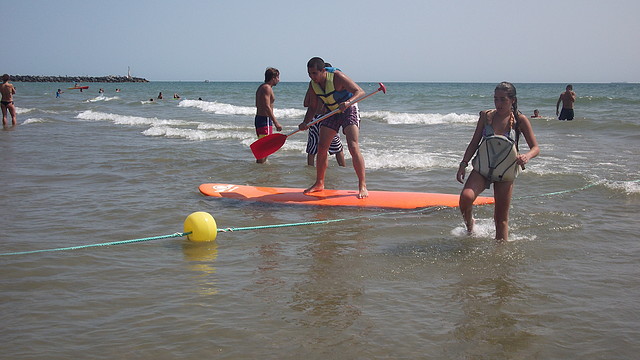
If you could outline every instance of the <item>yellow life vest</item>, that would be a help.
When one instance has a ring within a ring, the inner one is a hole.
[[[333,80],[334,80],[334,71],[327,71],[327,75],[325,83],[325,89],[322,89],[319,84],[313,81],[310,82],[315,93],[325,104],[330,110],[334,110],[338,108],[340,103],[345,101],[353,96],[353,94],[345,90],[340,91],[336,91]]]

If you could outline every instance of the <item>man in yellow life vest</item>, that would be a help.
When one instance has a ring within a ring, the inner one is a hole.
[[[318,101],[322,101],[330,110],[340,109],[340,112],[321,122],[320,135],[317,154],[316,181],[312,186],[306,189],[303,193],[309,193],[324,190],[324,182],[328,161],[328,152],[330,143],[341,127],[343,132],[346,137],[354,168],[359,182],[358,186],[359,190],[358,198],[366,198],[368,194],[365,176],[365,163],[359,147],[359,114],[357,105],[351,102],[365,95],[364,91],[351,79],[342,72],[334,68],[325,68],[325,61],[317,56],[307,62],[308,74],[311,80],[307,92],[307,96],[309,100],[309,105],[303,121],[299,126],[300,131],[308,129],[308,124],[313,120]]]

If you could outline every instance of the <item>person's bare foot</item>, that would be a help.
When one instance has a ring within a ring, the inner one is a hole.
[[[324,190],[324,185],[322,184],[315,183],[314,185],[304,190],[303,193],[306,194],[314,192],[318,192]]]
[[[472,234],[475,223],[475,219],[473,218],[471,218],[470,222],[466,224],[468,234],[470,235]]]
[[[368,191],[366,187],[367,186],[364,186],[360,188],[359,193],[357,197],[357,198],[361,199],[369,197],[368,196]]]

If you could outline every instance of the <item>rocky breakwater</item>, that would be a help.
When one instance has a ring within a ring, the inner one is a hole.
[[[113,83],[134,82],[138,83],[145,82],[150,82],[143,78],[111,75],[98,77],[90,76],[44,76],[22,75],[11,75],[11,80],[17,82],[60,82],[87,83],[92,82]]]

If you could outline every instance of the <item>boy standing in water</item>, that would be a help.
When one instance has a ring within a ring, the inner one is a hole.
[[[309,166],[315,166],[315,160],[317,153],[319,139],[320,123],[315,123],[308,128],[308,137],[306,150],[307,154],[307,162]],[[342,167],[346,166],[345,161],[343,147],[342,143],[338,134],[336,134],[331,143],[329,149],[329,155],[335,155],[338,163]],[[317,102],[320,109],[316,110],[316,115],[312,122],[322,116],[327,112],[327,108],[321,102]],[[304,104],[305,108],[309,106],[309,99],[310,95],[308,92],[305,97]],[[331,64],[325,62],[325,68],[332,68]]]
[[[12,127],[17,125],[16,111],[13,101],[13,96],[16,92],[15,87],[9,83],[10,77],[8,74],[3,74],[2,79],[3,83],[0,85],[1,99],[1,108],[3,120],[3,127],[7,127],[7,112],[11,113],[12,121]]]
[[[365,163],[359,147],[359,116],[358,109],[352,101],[365,95],[364,91],[351,79],[340,71],[333,68],[326,68],[324,60],[318,57],[314,57],[307,62],[308,74],[311,80],[307,92],[309,103],[304,120],[299,126],[299,130],[306,130],[313,119],[320,100],[331,110],[340,109],[340,113],[334,115],[323,121],[320,127],[320,138],[317,152],[316,181],[312,186],[306,189],[303,193],[310,193],[324,190],[324,183],[326,171],[328,164],[328,154],[330,143],[341,127],[346,137],[353,164],[359,183],[358,198],[368,198],[365,176]]]
[[[265,70],[265,82],[259,86],[256,92],[256,114],[254,122],[258,138],[273,134],[273,127],[275,124],[277,131],[281,131],[282,127],[276,119],[273,110],[273,106],[275,99],[273,88],[275,86],[279,83],[279,70],[270,67]],[[255,160],[258,163],[266,163],[267,157]]]

